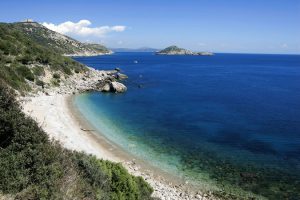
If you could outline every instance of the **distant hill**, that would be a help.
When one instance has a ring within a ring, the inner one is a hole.
[[[103,53],[104,54],[109,54],[113,53],[113,51],[104,46],[104,45],[92,43],[85,43],[85,46],[89,48],[91,48],[98,51]]]
[[[20,31],[25,34],[37,43],[41,45],[54,50],[58,53],[66,55],[83,56],[99,55],[113,53],[108,49],[102,45],[94,44],[90,44],[82,43],[74,39],[64,35],[51,30],[40,24],[36,22],[20,22],[16,23],[12,23],[11,26],[15,29]]]
[[[170,46],[160,51],[156,52],[157,55],[195,55],[206,56],[213,55],[213,53],[209,52],[195,52],[182,48],[176,47],[178,46],[172,45],[174,46]]]
[[[146,47],[142,47],[140,48],[135,49],[129,48],[111,48],[112,51],[117,52],[155,52],[159,50],[159,49],[152,48]]]
[[[183,48],[180,48],[174,45],[172,46],[170,46],[158,52],[157,53],[157,54],[166,55],[191,55],[194,53],[191,51],[187,50]]]

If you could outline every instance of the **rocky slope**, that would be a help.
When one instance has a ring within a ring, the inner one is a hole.
[[[16,29],[24,33],[33,40],[39,44],[47,47],[52,49],[61,54],[71,56],[89,56],[109,54],[113,52],[101,45],[97,44],[90,44],[82,43],[74,39],[64,35],[51,30],[40,24],[36,22],[18,22],[11,25]]]
[[[198,55],[209,56],[214,54],[210,52],[195,52],[182,48],[180,48],[176,46],[172,46],[168,47],[160,51],[156,52],[157,55]]]
[[[72,41],[79,45],[87,46],[65,36],[55,33],[36,23],[26,23],[16,23],[10,24],[4,23],[0,23],[0,79],[17,91],[22,93],[33,92],[42,88],[43,90],[48,89],[57,90],[57,88],[65,88],[65,91],[59,91],[63,93],[69,93],[86,90],[96,90],[108,92],[125,92],[126,88],[123,84],[114,82],[125,77],[117,71],[104,72],[92,69],[68,57],[61,55],[63,53],[70,52],[70,44],[64,48],[62,41]],[[108,51],[105,47],[96,44],[92,45],[88,44],[88,49],[83,50],[95,49],[99,52]],[[56,38],[57,44],[52,40],[47,44],[48,38]],[[60,41],[59,37],[64,39]]]
[[[30,85],[31,89],[30,94],[44,93],[49,95],[52,94],[72,94],[79,93],[87,91],[93,91],[110,92],[119,93],[126,92],[127,88],[125,85],[117,81],[121,80],[118,75],[118,71],[116,70],[102,71],[104,70],[96,70],[92,68],[88,68],[85,72],[75,73],[70,76],[65,76],[62,72],[57,72],[53,73],[49,68],[45,67],[45,75],[38,77],[44,84],[38,85],[32,82],[28,81],[29,86]],[[53,87],[53,82],[55,83]]]

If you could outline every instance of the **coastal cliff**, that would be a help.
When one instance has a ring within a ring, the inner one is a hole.
[[[187,55],[204,56],[211,56],[214,54],[210,52],[195,52],[182,48],[176,47],[178,46],[172,45],[174,46],[170,46],[160,51],[156,52],[156,55]]]

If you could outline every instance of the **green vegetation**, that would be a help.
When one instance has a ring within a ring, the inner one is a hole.
[[[15,65],[8,66],[2,65],[0,65],[0,80],[3,80],[9,85],[15,89],[17,89],[21,91],[26,91],[30,90],[29,86],[26,83],[25,78],[18,73],[17,68],[19,68]]]
[[[30,81],[34,81],[34,76],[30,69],[27,67],[23,65],[21,65],[16,68],[17,72],[20,76],[25,78],[26,79]]]
[[[26,79],[32,82],[36,80],[38,76],[43,76],[45,73],[44,67],[48,66],[48,69],[55,71],[59,71],[67,75],[71,75],[76,71],[78,73],[87,70],[84,65],[81,64],[68,57],[63,56],[53,48],[49,48],[42,43],[40,43],[32,38],[21,30],[18,23],[9,24],[5,23],[0,23],[0,79],[4,80],[9,85],[15,89],[20,90],[28,90],[29,88],[26,83]],[[39,26],[34,29],[39,29]]]
[[[161,53],[168,53],[174,51],[178,51],[178,52],[182,51],[186,51],[186,49],[180,48],[174,45],[172,46],[170,46],[158,52]]]
[[[85,46],[96,50],[103,53],[110,53],[111,51],[106,47],[100,44],[93,44],[88,43],[84,44],[87,45]]]
[[[48,29],[40,24],[34,22],[32,23],[15,23],[13,24],[14,28],[25,34],[33,41],[49,49],[51,49],[60,54],[76,54],[82,52],[104,53],[108,53],[111,51],[105,47],[105,46],[97,44],[92,44],[82,43],[71,38],[60,34],[51,30]]]
[[[45,83],[42,81],[38,79],[35,81],[36,85],[43,87],[44,87]]]
[[[129,174],[121,164],[111,162],[97,159],[93,156],[64,149],[56,141],[51,141],[34,120],[28,117],[21,111],[20,107],[14,98],[13,90],[8,89],[0,80],[0,181],[0,194],[9,195],[16,199],[103,199],[107,200],[114,199],[122,200],[139,199],[144,200],[151,199],[152,188],[140,177],[135,177]]]
[[[53,76],[53,78],[58,79],[60,79],[60,74],[56,73],[54,73]]]
[[[36,76],[44,76],[45,75],[45,71],[43,67],[41,66],[36,66],[32,68],[33,74]]]

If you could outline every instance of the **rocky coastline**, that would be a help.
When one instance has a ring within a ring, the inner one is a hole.
[[[49,95],[52,94],[73,94],[80,93],[88,91],[95,91],[108,92],[121,93],[127,91],[127,87],[123,83],[119,82],[127,78],[126,74],[121,74],[119,69],[111,70],[98,70],[88,67],[85,72],[75,73],[70,76],[66,76],[62,73],[57,72],[53,72],[45,66],[45,75],[38,78],[44,83],[42,85],[38,85],[32,82],[28,81],[28,83],[32,89],[31,93],[44,93]],[[55,84],[53,83],[55,80]]]
[[[115,52],[109,51],[110,52],[105,52],[101,53],[103,52],[87,51],[83,51],[85,52],[80,52],[69,54],[63,54],[64,56],[71,57],[88,57],[95,56],[110,55],[114,53]]]

